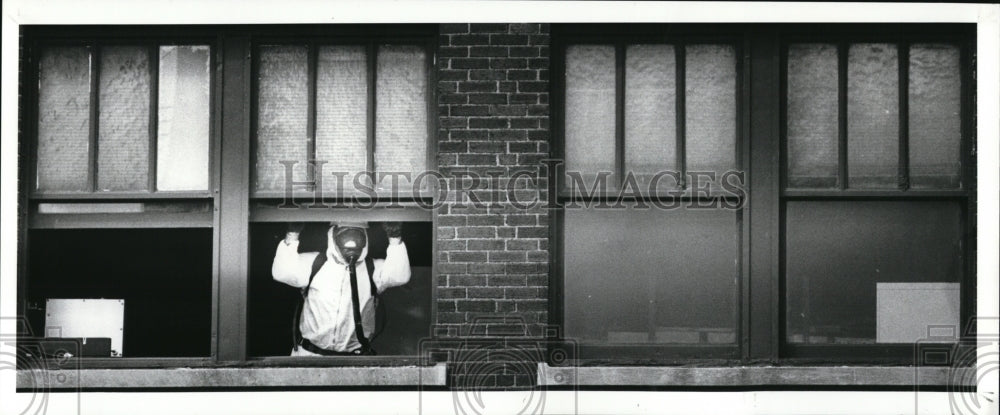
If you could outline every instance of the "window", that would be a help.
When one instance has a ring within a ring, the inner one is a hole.
[[[263,365],[287,364],[267,356],[288,356],[292,312],[299,297],[296,289],[273,282],[269,269],[276,242],[289,222],[308,222],[303,249],[310,250],[331,220],[370,222],[373,257],[385,248],[386,238],[377,232],[380,223],[402,221],[412,267],[410,284],[384,293],[380,321],[391,322],[375,341],[381,365],[414,361],[419,340],[430,334],[433,242],[430,212],[415,206],[422,193],[412,190],[412,178],[427,170],[435,158],[429,145],[434,128],[433,54],[427,25],[398,29],[345,26],[316,37],[314,28],[300,28],[307,36],[278,37],[273,29],[251,29],[253,37],[230,37],[224,28],[33,28],[26,35],[28,79],[23,100],[32,108],[25,132],[28,183],[23,188],[27,226],[19,284],[19,301],[32,327],[44,328],[49,300],[123,300],[121,334],[114,338],[115,358],[82,355],[83,367],[207,366],[254,360]],[[310,206],[284,196],[317,198]],[[335,357],[307,364],[335,364]],[[360,172],[361,186],[351,182]]]
[[[75,35],[71,41],[58,37],[38,36],[28,45],[37,89],[30,94],[34,104],[27,130],[31,132],[28,195],[28,228],[25,236],[31,247],[21,285],[28,323],[49,335],[73,337],[112,337],[112,351],[94,356],[136,358],[205,358],[212,355],[213,279],[212,194],[213,110],[212,41],[200,38],[153,39],[133,42]],[[97,299],[120,300],[123,307],[107,330],[88,331],[86,321],[58,323],[65,313],[78,313],[85,302]],[[52,300],[70,300],[65,308],[47,309]]]
[[[786,149],[787,159],[783,201],[784,229],[785,336],[787,353],[793,356],[817,356],[816,346],[841,346],[839,351],[823,350],[824,355],[865,356],[864,350],[900,350],[895,354],[904,355],[914,342],[956,342],[970,313],[968,299],[969,193],[965,92],[967,82],[962,43],[949,39],[874,39],[859,41],[790,40],[784,53],[786,78]]]
[[[380,356],[416,356],[419,340],[430,334],[432,233],[429,212],[419,209],[413,199],[423,197],[420,187],[414,188],[414,179],[430,167],[432,53],[421,37],[394,39],[378,36],[364,38],[344,37],[301,40],[261,39],[254,47],[252,128],[255,135],[250,192],[248,319],[247,338],[248,357],[266,360],[268,356],[288,356],[292,346],[292,320],[301,297],[299,290],[274,280],[270,272],[277,244],[285,237],[286,222],[306,222],[298,252],[316,252],[326,245],[326,232],[331,221],[343,220],[368,222],[369,255],[383,259],[388,241],[378,224],[389,221],[404,221],[404,238],[410,258],[411,278],[405,286],[388,290],[381,297],[373,346]]]
[[[913,344],[929,342],[955,344],[972,315],[974,223],[970,114],[969,31],[958,27],[828,27],[833,34],[813,35],[819,28],[788,26],[767,35],[746,31],[727,40],[722,29],[704,37],[698,28],[634,25],[624,28],[611,25],[561,25],[554,28],[556,158],[565,157],[565,171],[554,172],[560,208],[554,216],[553,290],[549,310],[563,337],[579,346],[580,362],[673,362],[720,358],[799,362],[913,362]],[[716,173],[716,181],[698,180],[701,173]]]
[[[253,191],[256,196],[283,195],[291,183],[309,191],[320,191],[334,197],[359,193],[353,179],[384,194],[392,191],[392,177],[385,179],[385,174],[406,174],[396,178],[403,195],[412,193],[413,180],[430,165],[428,160],[429,57],[424,45],[372,43],[359,44],[263,44],[257,49],[256,80],[256,147]],[[291,176],[286,176],[286,169],[291,169]]]
[[[96,194],[123,193],[151,194],[160,191],[207,192],[209,183],[210,103],[210,48],[206,45],[177,45],[139,46],[123,45],[59,46],[44,46],[39,55],[38,125],[35,182],[34,190],[37,195],[92,193]]]
[[[730,357],[738,355],[741,260],[742,195],[723,181],[738,171],[740,140],[738,43],[731,39],[657,35],[635,36],[580,34],[566,28],[565,43],[557,43],[556,53],[562,70],[557,77],[563,83],[562,120],[556,122],[562,132],[565,174],[558,173],[561,210],[558,214],[562,298],[549,309],[563,320],[564,336],[578,343],[583,358],[626,360],[632,358]],[[682,198],[685,204],[667,207]]]

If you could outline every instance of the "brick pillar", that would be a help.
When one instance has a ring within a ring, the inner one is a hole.
[[[549,24],[441,24],[437,65],[440,126],[438,133],[438,168],[452,187],[475,188],[459,198],[449,197],[440,210],[437,224],[438,268],[435,335],[441,338],[499,339],[500,349],[482,358],[500,362],[533,354],[515,339],[527,340],[523,344],[538,344],[547,320],[549,253],[549,219],[543,204],[548,200],[546,179],[531,183],[524,179],[515,183],[517,201],[539,200],[535,206],[526,210],[511,203],[507,180],[518,171],[540,172],[540,161],[549,156]],[[534,363],[521,364],[521,369],[501,368],[502,363],[472,374],[459,364],[453,366],[455,386],[509,388],[534,384]],[[470,206],[471,197],[484,202],[478,206]],[[471,173],[480,176],[481,180],[468,179]]]

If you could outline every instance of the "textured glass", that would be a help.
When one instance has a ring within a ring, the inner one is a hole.
[[[616,210],[593,208],[589,209],[567,209],[565,213],[565,328],[567,337],[588,343],[699,343],[733,344],[736,340],[739,277],[738,262],[738,230],[735,213],[729,210],[713,209],[644,209]]]
[[[326,162],[322,167],[323,190],[327,192],[340,191],[352,189],[351,183],[355,174],[365,171],[367,159],[367,61],[364,46],[332,46],[320,48],[318,52],[317,77],[317,112],[316,151],[318,163]],[[338,190],[338,179],[334,172],[343,177],[343,183]]]
[[[961,101],[960,52],[957,46],[934,44],[913,44],[910,49],[909,90],[909,169],[911,186],[918,188],[956,188],[960,186]]]
[[[157,189],[167,191],[191,191],[208,190],[210,126],[210,46],[161,46],[159,50],[159,69],[157,122]]]
[[[36,179],[38,191],[88,191],[90,110],[90,52],[84,47],[54,48],[43,50],[40,62],[37,165]]]
[[[736,138],[736,68],[734,47],[730,45],[694,45],[686,47],[686,105],[685,109],[686,123],[686,166],[688,172],[714,172],[718,177],[734,167]]]
[[[963,267],[961,205],[955,202],[860,201],[788,202],[786,210],[785,269],[788,341],[798,343],[874,343],[876,339],[876,284],[907,282],[960,282]]]
[[[375,170],[382,173],[395,172],[409,172],[415,176],[426,169],[428,152],[427,143],[427,83],[426,54],[423,48],[416,46],[383,45],[379,47],[376,80],[376,109]],[[406,191],[410,186],[410,181],[400,177],[400,191]],[[391,189],[392,185],[391,177],[377,186],[381,189]]]
[[[898,57],[895,45],[887,44],[856,44],[849,47],[847,87],[848,101],[848,188],[893,188],[898,186],[898,101],[899,97],[898,82]]]
[[[574,45],[566,49],[565,152],[566,172],[580,172],[588,188],[593,186],[597,172],[615,172],[616,104],[615,91],[616,77],[615,50],[614,46],[596,45]],[[608,179],[608,187],[614,189],[617,175],[613,174]]]
[[[148,49],[141,47],[108,47],[101,50],[98,156],[98,191],[135,191],[148,189],[149,155],[150,70]]]
[[[642,190],[647,190],[652,177],[657,173],[663,171],[676,171],[676,68],[674,47],[670,45],[637,45],[627,47],[625,69],[625,155],[626,173],[634,173]],[[676,186],[675,180],[665,175],[657,184],[657,189],[668,189]]]
[[[281,162],[295,162],[291,181],[300,182],[306,181],[309,138],[307,134],[308,110],[308,87],[307,48],[295,46],[265,46],[260,49],[259,65],[257,122],[256,189],[264,191],[285,191],[286,167]]]
[[[795,188],[831,188],[837,186],[838,174],[838,106],[838,53],[836,45],[820,44],[794,44],[789,46],[787,61],[787,151],[788,157],[787,186]]]

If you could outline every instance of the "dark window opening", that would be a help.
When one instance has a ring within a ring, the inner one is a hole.
[[[212,231],[208,229],[87,229],[65,230],[36,229],[29,232],[30,243],[27,296],[29,304],[29,322],[37,336],[45,327],[47,299],[124,299],[124,317],[121,354],[125,357],[210,357],[212,302]]]
[[[381,294],[376,320],[382,332],[373,340],[373,346],[381,356],[414,356],[418,354],[419,341],[430,335],[432,278],[431,274],[433,237],[431,222],[404,222],[402,238],[407,248],[412,274],[409,282],[405,285],[388,289]],[[286,223],[257,223],[250,226],[250,262],[248,316],[248,355],[252,357],[273,356],[288,356],[292,346],[292,332],[295,310],[301,300],[300,290],[274,280],[270,274],[277,244],[284,238],[287,228]],[[301,234],[299,252],[316,252],[324,247],[328,225],[324,223],[308,223]],[[369,222],[369,254],[374,258],[385,258],[388,240],[379,223]]]

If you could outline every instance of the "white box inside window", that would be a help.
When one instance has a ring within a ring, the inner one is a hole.
[[[960,283],[877,283],[876,343],[952,342],[956,340],[960,329]]]
[[[46,306],[45,337],[66,338],[87,338],[106,337],[111,339],[112,356],[124,356],[122,340],[123,336],[124,310],[124,300],[120,299],[47,299]]]

